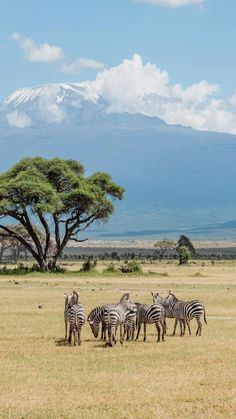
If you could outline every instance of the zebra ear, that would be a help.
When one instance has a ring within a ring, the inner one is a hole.
[[[153,292],[151,290],[151,295],[154,296]]]
[[[169,295],[171,295],[171,290],[169,290]]]

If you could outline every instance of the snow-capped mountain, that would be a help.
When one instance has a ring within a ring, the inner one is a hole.
[[[58,84],[51,84],[29,88],[19,89],[5,99],[2,104],[1,110],[9,124],[24,128],[32,125],[47,124],[57,124],[75,122],[83,124],[96,120],[96,114],[105,111],[107,105],[95,89],[91,87],[88,83],[60,83]],[[27,124],[22,123],[23,126],[18,125],[25,120]]]
[[[235,234],[230,221],[235,220],[236,196],[235,180],[236,176],[236,137],[232,135],[197,131],[179,126],[172,126],[155,117],[151,118],[141,114],[115,113],[109,112],[109,103],[88,83],[72,83],[41,86],[18,90],[6,98],[0,107],[0,171],[5,170],[21,158],[36,155],[77,159],[83,163],[88,173],[95,171],[107,171],[114,177],[115,181],[126,188],[125,200],[115,205],[117,209],[109,224],[97,232],[97,237],[106,232],[112,235],[121,234],[128,230],[134,233],[139,231],[148,236],[150,231],[154,235],[156,230],[165,230],[164,236],[186,227],[203,237],[229,237]]]

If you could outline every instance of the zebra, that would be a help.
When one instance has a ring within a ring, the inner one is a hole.
[[[70,309],[69,314],[69,323],[70,325],[68,341],[70,345],[71,343],[72,334],[73,332],[74,340],[74,345],[76,345],[76,335],[78,339],[78,345],[82,344],[81,343],[81,329],[85,322],[86,318],[85,314],[84,313],[83,305],[79,303],[79,296],[77,292],[73,291],[73,295],[69,302]]]
[[[109,340],[108,344],[111,348],[113,346],[113,342],[116,343],[116,339],[115,335],[117,327],[120,325],[120,343],[123,344],[123,338],[124,336],[123,331],[123,327],[126,317],[128,311],[132,312],[136,312],[137,308],[129,299],[129,294],[125,293],[120,300],[119,304],[113,305],[108,305],[104,307],[103,314],[103,318],[105,323],[108,330],[108,334]]]
[[[129,312],[131,311],[127,312],[124,324],[124,338],[126,334],[126,339],[129,340],[129,341],[134,339],[135,325],[135,319],[137,314],[137,310],[136,312]]]
[[[145,304],[135,303],[137,307],[137,333],[136,340],[138,339],[142,323],[144,324],[144,339],[142,340],[146,341],[146,324],[155,324],[157,332],[157,342],[161,341],[160,340],[160,337],[161,331],[159,323],[161,324],[162,332],[162,341],[164,341],[165,329],[165,311],[163,305],[158,303],[159,304],[150,304],[152,305]]]
[[[118,304],[107,304],[107,305],[96,307],[92,310],[87,319],[90,325],[93,334],[95,338],[97,338],[99,333],[99,328],[101,322],[102,324],[102,331],[100,340],[102,340],[106,341],[106,325],[104,321],[104,308],[110,306],[115,306]],[[124,327],[124,337],[126,333],[127,335],[127,340],[129,340],[133,339],[134,335],[134,320],[136,316],[136,312],[132,312],[128,311],[126,314],[125,318]]]
[[[65,340],[67,340],[67,332],[69,320],[70,307],[69,302],[71,300],[72,296],[72,294],[69,294],[69,295],[65,293],[64,296],[64,314],[65,330]]]
[[[89,314],[87,319],[91,328],[93,334],[95,338],[97,338],[99,333],[99,328],[101,321],[102,323],[102,331],[100,340],[106,340],[106,324],[104,323],[103,314],[104,308],[107,306],[103,305],[105,306],[99,306],[94,308]]]
[[[153,298],[153,303],[158,303],[162,304],[165,310],[165,317],[169,318],[173,318],[173,316],[168,306],[164,306],[163,303],[164,299],[158,294],[160,293],[155,293],[151,292],[151,294]],[[189,335],[191,335],[191,331],[190,327],[189,322],[188,320],[184,320],[181,322],[180,323],[180,336],[183,336],[185,333],[185,323],[186,323],[188,327]],[[175,336],[176,328],[178,324],[179,320],[176,318],[175,317],[175,321],[173,333],[172,335]],[[167,330],[166,322],[165,320],[165,327]],[[183,322],[183,324],[181,323]]]
[[[195,334],[201,336],[202,324],[200,319],[203,314],[205,324],[207,324],[204,304],[197,300],[189,301],[190,302],[179,301],[169,290],[169,295],[164,299],[163,303],[164,307],[168,307],[170,311],[174,318],[179,320],[180,322],[189,321],[195,318],[197,322],[198,326]],[[185,327],[183,325],[184,329],[185,331]]]

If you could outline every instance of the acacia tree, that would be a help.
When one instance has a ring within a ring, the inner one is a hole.
[[[26,240],[23,234],[4,224],[4,222],[0,223],[0,234],[17,240],[25,246],[38,263],[42,271],[54,270],[58,259],[69,240],[84,241],[77,237],[80,232],[85,230],[96,221],[107,221],[114,209],[112,199],[122,199],[124,191],[122,187],[115,184],[109,174],[101,172],[85,177],[83,167],[79,162],[72,160],[64,160],[57,158],[49,160],[40,157],[23,159],[9,170],[0,176],[0,220],[6,220],[10,217],[14,219],[24,227],[31,240]],[[43,241],[35,227],[35,223],[42,226],[44,234]]]
[[[167,251],[168,250],[174,249],[176,244],[175,245],[175,241],[167,238],[163,238],[155,243],[154,245],[155,249],[154,254],[160,261],[163,259],[164,255]]]

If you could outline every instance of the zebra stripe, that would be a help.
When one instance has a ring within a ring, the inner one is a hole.
[[[116,338],[115,336],[117,327],[120,325],[120,343],[123,344],[123,326],[126,318],[126,314],[128,311],[135,312],[137,309],[135,305],[129,300],[129,294],[124,294],[120,301],[117,305],[111,305],[104,307],[103,317],[105,323],[108,330],[109,341],[108,345],[111,347],[113,346],[113,342],[116,343]]]
[[[185,321],[189,321],[195,318],[197,322],[198,326],[196,331],[196,335],[202,336],[201,335],[202,326],[201,319],[202,314],[206,325],[207,324],[204,304],[197,300],[194,300],[189,302],[179,301],[170,291],[169,294],[163,302],[164,306],[168,306],[174,318],[178,319],[181,322]]]
[[[73,295],[67,296],[69,298],[65,298],[65,310],[64,312],[65,320],[69,321],[69,333],[68,342],[71,343],[72,334],[73,332],[74,340],[74,346],[76,343],[76,336],[78,340],[78,345],[82,344],[81,343],[81,329],[84,323],[85,323],[86,317],[84,313],[83,305],[79,303],[79,294],[75,291],[73,291]]]
[[[90,314],[89,313],[88,319],[92,332],[95,338],[97,338],[98,337],[100,324],[102,321],[102,332],[100,340],[106,340],[106,325],[104,321],[104,308],[107,306],[101,306],[94,308]]]
[[[67,340],[67,334],[69,319],[70,307],[69,303],[72,297],[72,294],[69,295],[65,293],[64,296],[65,303],[64,310],[64,314],[65,330],[65,340]]]
[[[165,329],[165,323],[164,325],[165,317],[165,312],[164,307],[160,304],[150,304],[152,305],[145,304],[135,303],[137,307],[137,333],[136,340],[138,339],[142,323],[144,324],[144,341],[146,341],[146,324],[155,324],[157,332],[157,343],[158,341],[159,343],[160,339],[161,330],[162,328],[162,341],[164,341]],[[160,329],[160,325],[161,325],[161,329]]]
[[[72,332],[73,333],[74,339],[74,345],[76,345],[76,336],[78,340],[78,345],[82,344],[81,343],[81,330],[83,325],[84,325],[86,318],[82,304],[75,304],[70,308],[69,321],[70,326],[68,342],[71,343]]]
[[[124,324],[124,338],[126,333],[126,339],[130,341],[130,340],[134,340],[135,325],[135,321],[137,313],[138,312],[128,312],[126,315],[125,321]]]
[[[165,317],[170,318],[174,318],[174,317],[169,308],[169,306],[164,306],[163,303],[164,299],[158,294],[160,293],[155,293],[151,292],[151,294],[153,298],[153,303],[159,303],[163,305],[165,312]],[[185,333],[185,329],[187,323],[189,334],[190,335],[191,335],[191,331],[190,327],[189,322],[188,320],[184,320],[180,321],[176,318],[175,317],[175,321],[173,333],[172,335],[175,336],[176,329],[179,321],[180,325],[180,336],[183,336]],[[165,320],[165,327],[167,330],[166,322]]]

